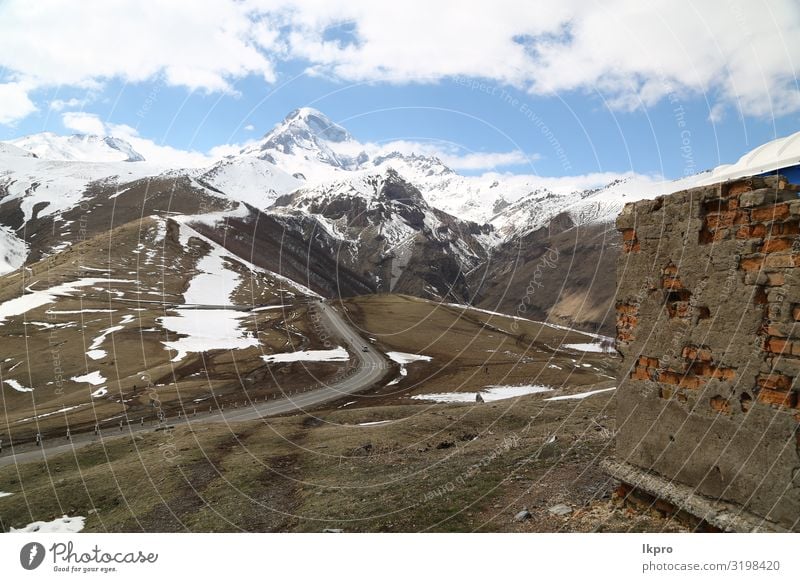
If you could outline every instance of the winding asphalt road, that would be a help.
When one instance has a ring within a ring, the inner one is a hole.
[[[216,420],[225,422],[253,420],[263,417],[302,411],[364,390],[379,381],[389,371],[390,367],[385,357],[360,336],[356,332],[334,308],[321,302],[317,302],[321,322],[331,335],[345,344],[358,362],[358,366],[353,373],[326,386],[243,409],[233,411]]]
[[[358,334],[335,308],[320,301],[311,304],[317,311],[320,324],[336,343],[343,343],[357,363],[357,367],[348,375],[341,377],[326,385],[249,406],[179,419],[169,419],[166,426],[173,427],[188,424],[219,422],[226,423],[256,420],[267,417],[304,411],[368,389],[380,380],[390,371],[391,367],[384,355],[373,347]],[[108,428],[99,436],[89,433],[75,434],[70,442],[45,441],[45,446],[40,448],[32,444],[15,445],[13,452],[7,445],[0,457],[0,467],[39,460],[45,461],[49,458],[65,452],[78,449],[92,443],[127,437],[156,430],[152,427],[130,424],[121,432]]]

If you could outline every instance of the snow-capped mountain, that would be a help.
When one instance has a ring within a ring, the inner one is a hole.
[[[590,221],[611,221],[626,201],[659,195],[671,187],[669,183],[634,175],[623,183],[614,180],[615,176],[599,174],[594,178],[575,181],[493,173],[477,176],[460,176],[436,157],[382,149],[373,144],[361,143],[346,130],[315,109],[304,107],[294,111],[260,140],[198,174],[204,182],[236,199],[245,201],[261,209],[267,208],[281,196],[300,188],[322,191],[346,182],[356,184],[371,176],[392,170],[417,187],[430,205],[460,219],[494,226],[497,236],[484,238],[487,244],[497,244],[515,235],[540,228],[562,212],[571,213],[577,225]]]
[[[0,157],[3,158],[25,157],[30,158],[34,158],[38,156],[28,151],[7,142],[0,142]]]
[[[281,196],[306,185],[306,181],[291,175],[272,161],[256,156],[229,156],[215,164],[210,168],[193,172],[199,181],[235,200],[247,203],[259,209],[267,209]]]
[[[253,156],[271,162],[301,180],[311,179],[315,181],[330,175],[337,170],[352,171],[363,169],[363,164],[367,162],[369,157],[360,144],[342,127],[336,124],[320,112],[311,108],[305,107],[294,110],[259,142],[243,149],[239,155],[246,157]]]
[[[91,184],[100,181],[107,183],[123,184],[147,176],[158,175],[164,171],[163,167],[145,163],[109,162],[59,161],[44,159],[36,155],[4,155],[0,154],[0,206],[14,203],[16,208],[21,211],[22,224],[32,219],[35,215],[42,216],[54,214],[78,205],[88,194]]]
[[[625,203],[713,181],[719,172],[710,172],[670,182],[647,176],[600,174],[572,179],[490,173],[479,176],[461,176],[436,157],[392,150],[360,141],[316,109],[302,108],[294,111],[260,140],[205,168],[191,170],[158,166],[158,160],[146,161],[125,142],[114,138],[38,134],[0,145],[0,273],[60,252],[76,242],[145,215],[186,216],[208,236],[243,257],[330,297],[378,292],[397,292],[480,304],[484,308],[511,312],[516,308],[544,248],[571,257],[568,267],[553,274],[530,302],[531,314],[557,322],[609,327],[607,307],[613,296],[613,285],[597,285],[599,273],[611,272],[618,248],[612,222]],[[724,169],[727,178],[752,172],[751,155]],[[788,151],[786,141],[758,148],[757,152]]]
[[[360,174],[348,180],[299,189],[281,197],[267,210],[250,208],[246,214],[227,220],[225,229],[221,229],[212,222],[204,221],[198,226],[207,236],[242,252],[248,260],[294,279],[326,296],[348,295],[381,292],[405,293],[423,297],[463,302],[470,297],[465,274],[486,260],[486,252],[480,238],[486,232],[477,225],[465,222],[429,206],[419,190],[391,169],[383,173],[368,175]]]
[[[462,272],[470,271],[486,256],[480,239],[481,229],[475,225],[465,223],[430,206],[417,188],[402,178],[395,170],[389,169],[379,174],[361,175],[351,180],[301,190],[278,200],[271,213],[312,216],[324,232],[337,242],[337,246],[346,245],[361,246],[377,257],[381,263],[388,263],[392,281],[384,281],[385,277],[377,276],[385,290],[393,291],[401,270],[400,265],[406,265],[416,249],[421,250],[421,243],[429,242],[441,248],[442,253],[453,258]],[[360,251],[356,248],[349,255],[356,256]]]
[[[104,162],[142,162],[146,159],[140,154],[127,142],[119,138],[86,134],[78,134],[67,136],[62,136],[49,132],[44,132],[19,138],[8,142],[17,147],[34,154],[41,159],[57,161]]]

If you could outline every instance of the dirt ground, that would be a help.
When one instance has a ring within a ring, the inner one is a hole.
[[[308,417],[287,417],[235,425],[207,424],[114,439],[61,455],[57,460],[0,468],[0,490],[13,495],[0,498],[0,517],[4,530],[67,514],[86,516],[86,531],[304,531],[343,530],[348,532],[471,531],[680,531],[682,526],[653,512],[625,508],[612,498],[615,485],[597,466],[613,449],[614,419],[613,390],[581,399],[549,401],[550,393],[491,403],[375,406],[361,409],[337,408]],[[566,515],[553,515],[551,508],[567,505]],[[518,521],[514,517],[525,509],[531,515]]]
[[[104,440],[47,460],[0,467],[0,492],[12,493],[0,499],[0,525],[4,530],[68,514],[86,517],[86,531],[397,531],[677,531],[683,527],[653,511],[623,508],[613,496],[616,485],[598,467],[613,450],[615,355],[569,347],[598,341],[574,331],[396,295],[377,295],[335,303],[365,338],[381,350],[423,355],[430,359],[394,366],[392,381],[333,403],[311,415],[272,418],[259,422],[197,424]],[[149,367],[151,377],[167,379],[157,390],[163,402],[204,406],[209,395],[233,399],[308,383],[310,378],[336,373],[338,364],[301,363],[269,369],[247,350],[197,354],[172,367],[162,344],[152,343],[165,363]],[[253,330],[275,330],[264,340],[280,342],[293,333],[305,347],[319,347],[319,340],[309,325],[306,303],[299,302],[290,309],[259,312]],[[542,385],[549,391],[479,404],[471,396],[489,386]],[[132,390],[136,365],[117,378],[122,390],[117,406],[125,404],[129,416],[147,405]],[[445,404],[412,397],[442,392],[467,392],[469,403]],[[26,408],[5,405],[15,431]],[[585,398],[547,400],[593,390],[606,390]],[[116,332],[115,349],[126,349],[126,334]],[[52,438],[57,438],[64,418],[54,417]],[[127,364],[119,357],[104,370],[119,370]],[[131,338],[131,356],[142,340]],[[184,283],[171,281],[177,293]]]

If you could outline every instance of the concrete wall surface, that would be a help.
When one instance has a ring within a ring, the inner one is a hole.
[[[617,396],[618,412],[617,459],[691,487],[700,495],[729,502],[791,530],[800,530],[800,404],[800,210],[799,188],[778,177],[758,177],[693,189],[660,198],[628,204],[616,221],[624,242],[618,264],[616,310],[617,346],[624,359]]]

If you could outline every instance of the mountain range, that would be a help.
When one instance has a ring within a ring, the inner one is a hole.
[[[360,141],[319,111],[305,107],[295,110],[262,138],[204,168],[175,168],[147,159],[122,139],[89,135],[60,136],[47,132],[0,143],[0,273],[67,251],[76,242],[151,215],[174,217],[182,214],[187,224],[240,257],[329,297],[392,292],[457,303],[599,331],[610,331],[612,324],[609,308],[614,290],[612,273],[619,246],[611,223],[626,202],[656,196],[704,179],[702,175],[670,183],[635,175],[593,189],[577,190],[533,176],[489,174],[481,176],[462,176],[433,156],[381,149]]]

